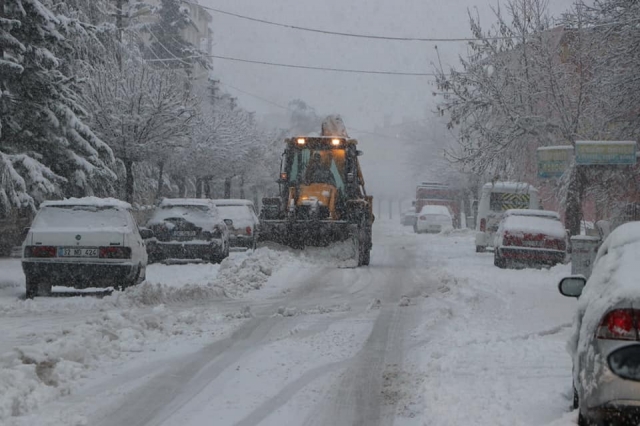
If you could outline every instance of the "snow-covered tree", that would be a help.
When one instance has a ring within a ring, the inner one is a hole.
[[[57,14],[52,10],[54,3],[48,0],[4,0],[0,18],[0,85],[2,89],[0,100],[0,154],[2,158],[2,185],[0,199],[2,211],[7,212],[12,208],[28,206],[32,209],[42,198],[63,195],[105,194],[110,193],[115,176],[110,167],[114,157],[108,146],[96,136],[84,121],[88,114],[79,101],[77,76],[72,72],[71,62],[85,59],[76,50],[74,40],[93,38],[96,29],[75,18]]]
[[[593,65],[595,37],[587,37],[579,20],[576,28],[554,27],[548,14],[546,0],[508,0],[505,13],[499,8],[495,9],[496,22],[490,31],[484,31],[478,19],[471,16],[471,30],[478,41],[470,43],[469,57],[460,59],[462,70],[439,70],[438,86],[444,93],[439,109],[442,114],[449,118],[449,128],[457,127],[460,145],[458,150],[450,152],[451,157],[462,164],[465,169],[479,175],[488,174],[497,178],[522,179],[536,174],[535,151],[541,146],[574,144],[576,140],[593,138],[598,131],[597,115],[587,102],[595,92],[595,83],[590,72]],[[582,177],[577,169],[572,167],[566,189],[567,227],[575,234],[579,231],[581,212]]]
[[[184,145],[191,132],[191,125],[195,112],[195,102],[183,74],[172,70],[155,68],[134,58],[127,58],[120,71],[117,66],[106,66],[95,70],[85,89],[85,99],[87,106],[92,112],[92,127],[112,149],[116,157],[124,166],[126,176],[125,185],[125,198],[129,201],[133,201],[135,184],[134,180],[133,165],[138,162],[145,161],[163,165],[173,154],[176,149]]]

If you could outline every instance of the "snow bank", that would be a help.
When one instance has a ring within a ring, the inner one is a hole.
[[[93,197],[73,198],[69,198],[62,200],[45,201],[41,203],[40,207],[53,206],[84,206],[107,207],[115,207],[125,209],[131,209],[131,205],[129,203],[113,198],[101,198],[91,196]]]

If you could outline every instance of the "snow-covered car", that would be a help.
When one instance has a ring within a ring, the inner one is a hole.
[[[560,293],[566,296],[579,298],[571,337],[568,346],[573,362],[574,406],[579,409],[579,425],[621,423],[640,424],[640,289],[638,278],[640,274],[640,221],[622,225],[613,231],[601,246],[595,260],[593,272],[588,281],[582,276],[565,277],[559,284]]]
[[[412,208],[412,209],[402,212],[401,217],[401,225],[414,227],[416,222],[416,214],[415,209]]]
[[[422,207],[421,211],[417,214],[415,228],[415,232],[420,233],[439,233],[445,230],[453,228],[453,219],[450,211],[446,206],[434,205],[427,205]]]
[[[476,252],[484,252],[494,241],[496,232],[504,214],[504,212],[510,209],[540,209],[537,190],[529,184],[520,182],[491,182],[486,184],[482,187],[480,200],[478,204],[475,245],[476,245]]]
[[[232,224],[229,228],[230,247],[241,247],[255,249],[257,244],[260,222],[255,209],[253,202],[249,200],[239,199],[219,199],[213,201],[222,218],[231,220]]]
[[[231,221],[226,221],[221,217],[217,208],[211,199],[171,199],[165,198],[160,203],[147,223],[147,227],[153,232],[154,237],[147,242],[147,249],[150,263],[158,262],[171,259],[199,259],[210,262],[219,263],[229,255],[229,235],[228,226],[232,226]]]
[[[23,245],[22,266],[26,279],[26,297],[31,298],[37,295],[49,295],[53,285],[68,286],[78,288],[114,286],[120,288],[125,288],[143,281],[146,275],[147,257],[144,238],[149,237],[148,230],[140,231],[131,214],[129,204],[118,200],[88,197],[43,202],[27,234]]]
[[[496,232],[494,243],[494,265],[502,268],[528,266],[552,266],[564,262],[567,255],[567,236],[566,231],[557,212],[541,210],[513,209],[505,212]]]

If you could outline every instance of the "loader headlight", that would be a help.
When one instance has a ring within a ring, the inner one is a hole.
[[[297,141],[298,145],[304,145],[306,142],[305,138],[298,138]]]
[[[341,144],[341,140],[339,139],[332,139],[331,143],[332,143],[333,146],[339,146]]]

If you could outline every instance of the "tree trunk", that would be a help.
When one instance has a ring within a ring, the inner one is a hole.
[[[231,179],[232,178],[228,177],[226,179],[225,177],[224,188],[224,198],[226,199],[230,199],[231,197]]]
[[[209,199],[213,198],[211,196],[211,182],[210,178],[208,178],[204,180],[204,186],[205,198]]]
[[[134,161],[130,159],[124,159],[124,164],[126,173],[125,190],[125,198],[128,203],[133,203],[134,193],[134,175],[133,169]]]
[[[196,193],[195,197],[197,198],[201,198],[202,194],[202,180],[201,178],[197,178],[196,181]]]
[[[160,199],[162,195],[163,181],[164,163],[165,162],[161,161],[158,164],[159,170],[158,181],[156,197],[155,196],[156,200]]]
[[[583,182],[582,172],[578,166],[575,166],[571,169],[570,174],[569,181],[565,214],[565,226],[571,235],[579,235],[580,233],[582,214],[582,204]]]
[[[240,180],[240,199],[245,199],[245,184],[244,175],[241,175]]]

